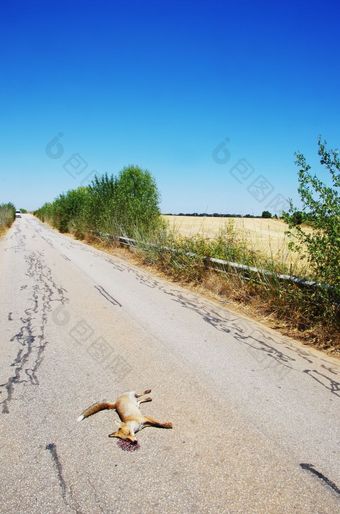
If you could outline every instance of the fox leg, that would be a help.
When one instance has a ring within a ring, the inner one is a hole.
[[[173,426],[171,422],[161,422],[149,416],[145,416],[144,419],[144,423],[143,421],[144,426],[152,426],[160,428],[165,428],[169,429],[173,427]]]
[[[151,389],[148,389],[143,392],[144,393],[139,394],[135,393],[135,397],[138,398],[150,393],[151,393]]]
[[[146,398],[139,400],[137,401],[139,402],[137,402],[139,406],[141,403],[151,402],[152,400],[152,398],[150,397],[146,397]]]

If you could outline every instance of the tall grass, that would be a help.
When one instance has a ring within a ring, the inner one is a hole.
[[[0,204],[0,233],[4,232],[5,229],[10,227],[12,224],[15,218],[15,206],[11,203],[2,203],[4,204]]]

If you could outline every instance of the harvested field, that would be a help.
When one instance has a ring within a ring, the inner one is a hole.
[[[289,239],[286,233],[288,226],[281,220],[274,219],[254,218],[220,218],[188,216],[163,216],[168,222],[170,228],[180,235],[189,237],[194,235],[199,234],[209,239],[215,237],[222,231],[227,229],[232,225],[241,240],[246,240],[250,249],[260,252],[278,262],[284,262],[291,266],[293,273],[302,273],[306,272],[306,263],[301,260],[301,256],[291,251],[288,247]]]

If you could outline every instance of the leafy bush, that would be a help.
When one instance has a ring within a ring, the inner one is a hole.
[[[139,237],[147,237],[159,228],[160,223],[159,198],[159,193],[154,179],[148,171],[142,170],[138,167],[134,166],[130,166],[124,168],[120,173],[116,185],[116,218],[120,232],[128,236],[139,235]]]
[[[123,169],[117,177],[110,175],[96,176],[89,186],[76,189],[60,195],[55,201],[44,205],[34,213],[43,221],[47,221],[62,232],[70,231],[81,237],[92,232],[104,232],[116,236],[124,235],[130,237],[149,238],[162,224],[158,205],[159,201],[159,195],[155,181],[149,172],[136,166],[131,166]]]
[[[55,227],[62,232],[67,232],[72,230],[72,226],[75,228],[77,224],[82,217],[88,196],[88,190],[84,187],[77,188],[79,189],[72,190],[65,194],[61,194],[53,204],[53,214]]]
[[[308,220],[312,222],[313,230],[307,230],[297,223],[300,219],[300,213],[291,201],[289,212],[284,215],[285,219],[289,224],[291,231],[291,236],[296,239],[290,243],[291,248],[305,254],[317,279],[329,285],[340,295],[340,200],[339,196],[340,176],[340,162],[337,150],[328,150],[324,141],[318,139],[318,152],[321,164],[326,170],[328,174],[327,182],[323,181],[311,172],[311,167],[301,153],[296,153],[296,163],[299,168],[298,176],[299,182],[299,192],[303,207],[303,212]]]
[[[305,217],[303,212],[299,211],[296,211],[292,213],[290,221],[291,221],[291,226],[301,225],[303,222]]]
[[[117,215],[116,200],[117,182],[117,178],[112,175],[106,174],[100,177],[95,177],[88,189],[89,199],[86,211],[87,213],[88,229],[101,232],[106,232],[112,234],[119,235],[116,221]]]

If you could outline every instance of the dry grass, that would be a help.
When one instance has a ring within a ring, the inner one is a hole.
[[[204,277],[202,283],[197,289],[205,294],[212,294],[215,299],[228,299],[228,304],[237,305],[237,310],[263,323],[273,329],[278,330],[282,334],[292,337],[312,347],[326,351],[334,356],[340,357],[340,334],[336,322],[326,326],[321,316],[317,317],[318,305],[314,306],[315,313],[314,322],[309,319],[311,304],[304,291],[292,285],[278,292],[275,287],[267,289],[250,282],[246,282],[236,275],[225,276],[209,271]],[[300,308],[295,308],[298,301]]]
[[[263,254],[279,264],[283,264],[291,269],[292,274],[300,274],[305,275],[308,268],[307,262],[301,259],[301,256],[290,250],[288,246],[290,240],[286,232],[289,226],[281,220],[274,219],[240,218],[221,218],[186,216],[163,216],[169,225],[170,229],[179,235],[190,237],[196,235],[200,235],[208,239],[216,238],[220,233],[227,230],[232,224],[241,241],[245,241],[249,249]]]
[[[13,204],[8,203],[6,204],[0,204],[0,237],[2,237],[7,231],[11,226],[15,219],[15,208]]]
[[[5,226],[1,226],[0,229],[0,238],[4,237],[5,235],[8,231],[10,227]]]

